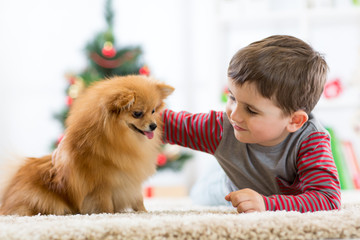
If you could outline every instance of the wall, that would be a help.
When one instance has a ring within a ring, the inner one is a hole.
[[[9,154],[36,156],[48,153],[52,140],[57,138],[60,131],[60,125],[51,117],[64,105],[64,91],[65,87],[64,74],[71,69],[76,70],[84,66],[85,60],[82,56],[82,49],[87,39],[92,36],[93,32],[102,26],[100,9],[102,5],[99,0],[90,4],[85,0],[75,1],[56,1],[36,0],[32,1],[14,0],[14,1],[0,1],[0,78],[1,84],[0,109],[1,113],[0,122],[0,130],[1,134],[0,143],[1,148],[0,155]]]

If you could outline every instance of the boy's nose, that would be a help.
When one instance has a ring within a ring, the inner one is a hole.
[[[233,108],[230,116],[232,121],[237,122],[239,123],[243,121],[242,113],[243,114],[238,108]]]

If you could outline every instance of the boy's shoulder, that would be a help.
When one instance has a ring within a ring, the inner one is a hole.
[[[300,143],[305,140],[314,135],[315,134],[318,136],[330,136],[327,130],[313,114],[309,114],[309,119],[299,130],[292,134],[293,135],[292,137],[297,139]]]
[[[323,132],[327,134],[328,134],[328,132],[325,128],[316,117],[312,114],[309,115],[309,120],[305,123],[302,129],[302,131],[307,132]]]

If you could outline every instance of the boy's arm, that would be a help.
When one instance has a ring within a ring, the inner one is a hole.
[[[208,113],[191,114],[185,111],[179,112],[174,112],[166,108],[162,114],[162,119],[164,124],[163,128],[164,134],[163,139],[164,143],[176,144],[193,149],[213,154],[219,144],[222,134],[223,112],[218,112],[212,111]]]
[[[341,203],[340,183],[339,182],[337,170],[332,155],[330,143],[330,138],[327,134],[319,132],[311,134],[301,145],[298,155],[297,164],[298,177],[294,183],[290,186],[286,186],[283,190],[287,195],[275,195],[267,197],[264,197],[265,206],[267,210],[281,210],[306,212],[313,211],[340,209]]]

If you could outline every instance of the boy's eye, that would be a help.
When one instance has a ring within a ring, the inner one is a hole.
[[[252,110],[250,109],[252,108],[246,107],[246,110],[249,114],[254,115],[258,113]]]
[[[231,101],[235,101],[235,97],[233,95],[229,94],[228,97]]]
[[[143,112],[141,111],[134,111],[132,115],[134,118],[141,118],[143,116]]]

